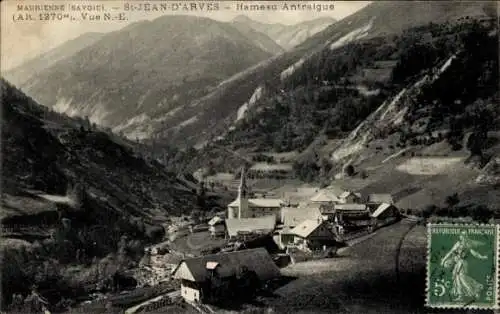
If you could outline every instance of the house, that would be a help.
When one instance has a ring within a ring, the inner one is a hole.
[[[275,229],[276,225],[276,220],[274,215],[269,216],[254,218],[247,218],[237,219],[239,218],[227,219],[225,220],[226,228],[228,236],[231,238],[244,234],[259,233],[265,234],[266,233],[271,233]]]
[[[355,203],[359,203],[362,201],[361,194],[356,192],[348,191],[344,191],[339,197],[339,202],[344,204]]]
[[[340,202],[340,199],[331,191],[324,189],[320,190],[317,194],[313,196],[310,200],[312,203],[327,204],[332,203],[336,203]]]
[[[259,285],[266,281],[280,276],[280,272],[267,251],[263,248],[253,249],[208,255],[184,260],[177,266],[172,275],[176,279],[181,279],[181,295],[187,302],[201,302],[208,303],[222,299],[234,298],[234,294],[238,291],[243,291],[245,294],[251,292],[248,282],[253,282],[253,285]]]
[[[391,194],[371,194],[368,196],[367,203],[368,204],[374,204],[379,205],[383,203],[392,204],[394,204],[393,198]]]
[[[284,245],[291,245],[305,251],[310,251],[321,248],[325,245],[332,245],[335,241],[335,236],[333,232],[328,227],[326,222],[321,219],[310,220],[306,220],[289,231],[288,230],[288,234],[293,235],[293,243],[284,243]]]
[[[323,220],[332,222],[335,221],[335,215],[336,211],[335,209],[335,205],[324,205],[319,208],[321,214],[323,218]]]
[[[364,225],[368,226],[371,222],[371,214],[369,208],[364,204],[349,203],[347,204],[336,204],[334,208],[335,208],[335,213],[333,218],[338,224],[346,226],[353,225],[357,226]]]
[[[302,207],[283,207],[281,214],[281,221],[285,228],[286,227],[293,228],[301,223],[306,220],[316,220],[323,217],[322,216],[320,209],[323,206],[319,204],[309,204]]]
[[[225,236],[225,228],[224,219],[218,216],[214,216],[208,223],[209,227],[209,230],[211,237]]]
[[[281,207],[283,203],[282,199],[260,198],[248,198],[249,192],[246,183],[245,172],[243,167],[241,176],[237,199],[232,202],[228,205],[228,218],[231,219],[254,218],[272,215],[274,215],[277,222],[280,216]]]
[[[324,206],[320,204],[310,204],[308,205],[304,205],[300,207],[286,207],[282,209],[282,215],[281,220],[282,224],[281,229],[277,229],[277,238],[276,243],[283,249],[288,243],[293,242],[294,235],[289,232],[298,225],[307,220],[324,220],[320,209]]]
[[[298,206],[299,203],[305,201],[309,201],[311,197],[312,197],[318,193],[320,191],[316,188],[307,187],[303,187],[301,188],[297,188],[296,191],[287,191],[283,192],[283,199],[284,199],[287,206]]]
[[[287,226],[283,226],[282,228],[276,231],[274,236],[273,237],[274,242],[277,244],[280,249],[285,249],[288,245],[293,244],[294,240],[294,235],[290,232],[293,228]]]
[[[279,199],[257,198],[252,198],[241,201],[237,199],[228,205],[228,218],[253,218],[271,215],[274,215],[276,220],[278,221],[283,201]]]
[[[381,203],[377,208],[371,215],[372,219],[372,224],[374,228],[386,225],[387,224],[392,223],[400,219],[401,215],[399,209],[392,204],[386,203]]]

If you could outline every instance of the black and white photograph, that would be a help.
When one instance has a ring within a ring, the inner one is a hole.
[[[352,313],[500,313],[500,186],[499,1],[373,1],[7,0],[1,2],[1,116],[0,314],[100,313],[233,314]]]

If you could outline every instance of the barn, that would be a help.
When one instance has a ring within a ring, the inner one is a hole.
[[[234,297],[239,292],[250,293],[260,286],[266,281],[280,276],[280,272],[267,251],[263,248],[252,249],[209,255],[183,260],[173,272],[173,277],[181,280],[181,295],[186,301],[191,302],[213,303],[223,299]]]
[[[335,243],[336,238],[333,232],[328,228],[327,223],[320,218],[315,220],[306,220],[288,232],[294,236],[293,246],[305,251],[312,251],[320,248],[325,245],[329,246]]]

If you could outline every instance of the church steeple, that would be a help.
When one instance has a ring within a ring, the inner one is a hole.
[[[243,166],[241,170],[240,185],[239,184],[238,195],[238,204],[239,202],[238,211],[238,217],[239,219],[247,217],[248,205],[248,188],[246,182],[246,178],[245,167]]]
[[[248,190],[246,182],[246,176],[245,169],[244,165],[241,169],[240,186],[239,184],[238,194],[238,198],[247,198],[248,196]]]

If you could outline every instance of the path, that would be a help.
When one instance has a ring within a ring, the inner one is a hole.
[[[157,310],[163,307],[170,305],[175,299],[179,298],[181,294],[179,289],[175,291],[171,292],[164,295],[161,295],[146,301],[130,308],[125,311],[125,314],[129,314],[136,313],[138,310],[146,308],[146,312],[153,310]]]
[[[386,163],[388,161],[397,157],[410,150],[409,146],[408,148],[405,148],[389,156],[382,161],[382,163]]]
[[[196,309],[199,313],[204,314],[212,314],[216,313],[209,305],[198,303],[192,302],[188,302],[192,307]]]

